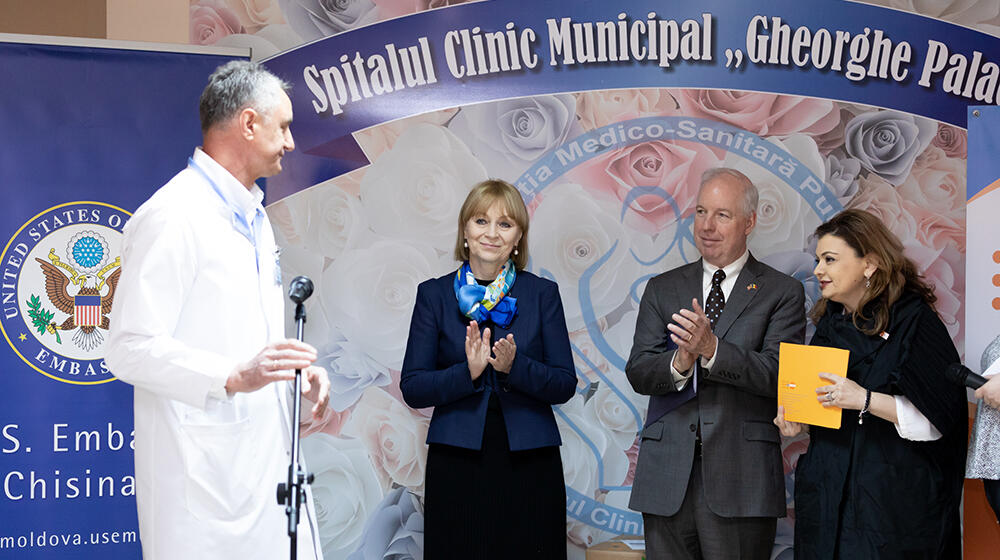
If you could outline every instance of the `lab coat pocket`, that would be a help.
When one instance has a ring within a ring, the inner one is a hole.
[[[195,517],[201,519],[228,520],[236,519],[248,513],[255,494],[252,481],[248,477],[257,458],[253,439],[247,436],[250,426],[250,418],[245,418],[236,422],[216,424],[182,424],[183,435],[182,450],[187,477],[185,485],[186,501],[190,510]]]

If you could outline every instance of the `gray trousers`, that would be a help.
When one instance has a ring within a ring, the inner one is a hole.
[[[776,518],[766,517],[742,517],[732,518],[720,517],[711,511],[706,502],[701,471],[701,458],[696,455],[685,496],[679,512],[672,516],[665,516],[643,513],[647,559],[655,560],[768,560],[773,548],[776,530]]]

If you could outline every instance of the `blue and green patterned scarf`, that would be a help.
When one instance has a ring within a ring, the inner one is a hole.
[[[516,277],[516,269],[512,260],[508,260],[501,270],[497,278],[488,286],[483,286],[478,283],[470,268],[469,262],[465,261],[456,274],[454,282],[454,288],[460,309],[464,315],[479,322],[489,319],[498,326],[503,328],[507,328],[516,314],[516,298],[505,296],[513,285]]]

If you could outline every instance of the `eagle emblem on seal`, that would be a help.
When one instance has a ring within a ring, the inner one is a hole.
[[[73,237],[67,245],[68,262],[63,262],[53,248],[49,252],[47,259],[35,258],[43,273],[45,280],[45,293],[50,303],[57,310],[69,316],[60,323],[53,321],[54,313],[44,311],[44,317],[36,316],[40,301],[34,296],[29,304],[37,312],[32,314],[36,327],[56,336],[57,342],[61,343],[59,331],[72,332],[72,342],[86,351],[94,349],[105,340],[100,330],[109,330],[110,321],[107,315],[111,312],[114,295],[121,272],[120,257],[109,263],[109,244],[101,235],[93,231],[83,231]]]

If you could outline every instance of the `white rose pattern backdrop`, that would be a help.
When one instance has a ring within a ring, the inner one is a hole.
[[[403,404],[398,389],[399,370],[417,282],[455,270],[452,256],[458,207],[472,184],[490,175],[517,181],[506,169],[520,171],[581,133],[643,117],[695,117],[725,124],[744,123],[750,113],[781,110],[779,134],[748,129],[820,178],[836,196],[837,205],[875,211],[904,242],[908,251],[935,285],[939,309],[952,335],[961,342],[964,293],[964,238],[965,130],[916,117],[876,108],[762,93],[662,89],[588,92],[483,104],[395,122],[357,134],[373,164],[282,200],[268,209],[285,248],[282,258],[285,275],[308,273],[320,278],[319,296],[309,301],[308,338],[318,346],[335,388],[329,422],[310,426],[305,451],[322,489],[315,492],[322,519],[337,519],[323,535],[327,560],[376,547],[361,534],[410,553],[420,548],[420,512],[429,410],[411,410]],[[648,399],[633,392],[624,375],[640,295],[648,277],[698,258],[691,236],[693,203],[702,170],[719,165],[736,167],[751,177],[761,190],[758,225],[749,242],[756,257],[804,282],[809,306],[818,296],[810,234],[822,219],[784,179],[744,156],[688,140],[645,142],[616,149],[577,166],[538,192],[531,204],[530,270],[559,282],[579,378],[578,395],[557,409],[567,487],[614,510],[625,511],[637,453],[636,436]],[[566,534],[577,551],[623,532],[569,517]],[[781,521],[776,552],[790,548],[793,507],[789,493],[789,518]],[[343,496],[338,496],[326,476],[345,477],[326,462],[335,461],[361,482],[339,482]],[[469,126],[469,121],[503,113],[511,128]],[[802,441],[786,442],[786,474],[790,481]],[[367,462],[346,459],[359,445],[366,450]],[[711,117],[697,100],[713,96]],[[353,504],[354,516],[342,516],[345,501]],[[363,481],[378,480],[378,493]],[[399,492],[410,493],[401,507]]]
[[[431,410],[409,410],[398,391],[399,374],[417,283],[456,270],[452,254],[458,209],[471,186],[489,176],[505,179],[521,186],[531,214],[529,270],[559,283],[578,374],[578,392],[567,404],[555,407],[568,494],[567,534],[572,558],[583,558],[583,549],[616,535],[641,530],[627,506],[647,399],[633,392],[622,371],[630,348],[639,298],[649,277],[698,258],[691,234],[692,214],[701,172],[715,166],[736,167],[759,187],[758,223],[749,243],[754,256],[804,283],[808,307],[819,297],[810,234],[818,224],[841,208],[861,208],[877,214],[899,237],[937,292],[937,308],[960,350],[964,337],[966,133],[962,128],[878,107],[790,95],[714,89],[643,88],[540,95],[465,106],[419,115],[369,128],[353,135],[372,164],[302,191],[267,207],[281,245],[283,274],[317,278],[317,296],[308,301],[307,339],[317,346],[332,383],[331,409],[322,420],[306,423],[304,451],[316,479],[314,490],[326,559],[422,558],[422,507],[426,436]],[[262,56],[380,20],[462,2],[412,0],[192,0],[191,42],[263,46]],[[785,171],[807,174],[822,183],[824,212],[753,150],[725,149],[703,137],[670,135],[619,145],[570,165],[538,187],[538,164],[584,135],[650,119],[683,119],[741,132],[769,154],[784,154]],[[954,2],[937,5],[932,16],[991,31],[1000,18],[995,2]],[[793,518],[792,477],[804,440],[785,441],[788,517],[780,520],[774,558],[791,558]],[[923,8],[907,2],[873,2],[915,12]],[[602,512],[598,517],[573,515],[575,511]]]

